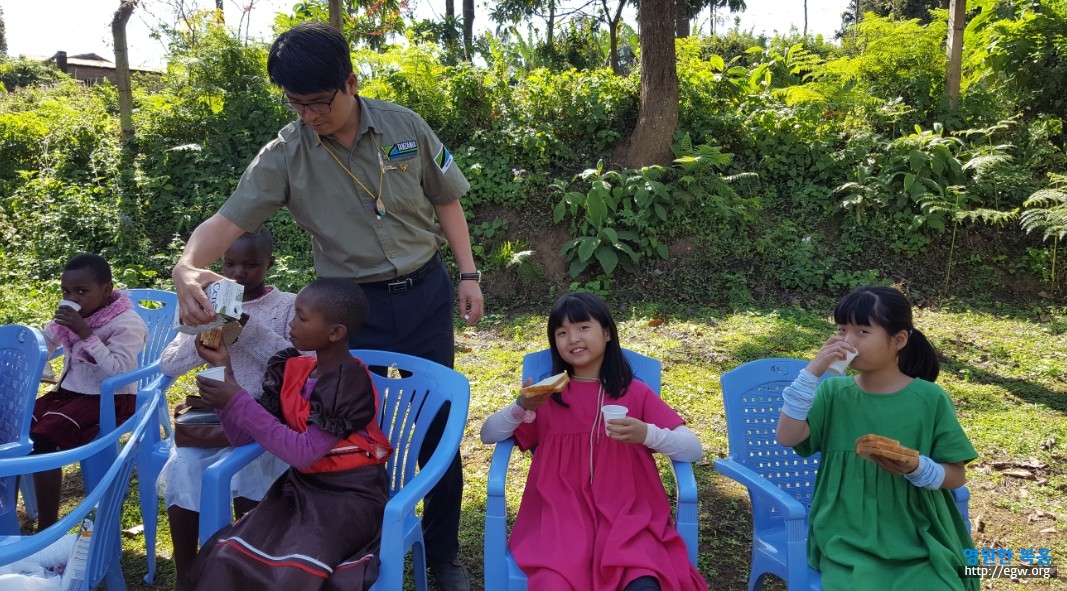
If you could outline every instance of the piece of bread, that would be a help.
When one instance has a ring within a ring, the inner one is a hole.
[[[902,445],[896,440],[873,434],[869,434],[856,439],[856,453],[866,460],[870,460],[870,455],[875,455],[900,462],[907,462],[916,459],[919,455],[918,451]]]
[[[522,388],[521,393],[525,396],[540,396],[562,391],[570,380],[569,376],[565,371],[553,376],[550,376],[534,384]]]
[[[223,337],[223,327],[217,327],[201,333],[200,333],[198,337],[201,344],[210,349],[218,349]]]

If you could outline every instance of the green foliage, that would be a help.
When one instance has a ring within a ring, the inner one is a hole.
[[[566,191],[568,184],[559,180],[553,185],[565,193],[553,209],[553,222],[558,223],[570,215],[572,232],[576,237],[563,246],[563,254],[570,263],[569,274],[576,278],[595,260],[605,275],[611,277],[617,265],[631,273],[636,273],[638,263],[651,256],[667,257],[667,248],[658,238],[658,229],[668,220],[667,211],[675,208],[676,203],[661,180],[665,170],[661,167],[652,166],[637,170],[605,171],[603,160],[596,169],[586,170],[578,177],[591,186],[586,192]]]
[[[1038,191],[1031,195],[1023,204],[1025,208],[1019,219],[1024,230],[1029,233],[1035,231],[1041,232],[1043,240],[1055,239],[1062,240],[1067,234],[1067,175],[1061,174],[1050,174],[1049,187]]]
[[[968,58],[969,74],[966,79],[967,84],[984,84],[1006,93],[1009,100],[1024,112],[1033,115],[1042,114],[1062,114],[1067,107],[1067,98],[1062,90],[1067,87],[1067,3],[1063,0],[1046,0],[1039,2],[1012,0],[998,3],[979,2],[981,12],[967,25],[967,46],[976,48]]]
[[[52,65],[32,59],[21,57],[6,59],[1,55],[5,52],[0,52],[0,82],[7,90],[12,91],[16,88],[52,84],[69,78]]]

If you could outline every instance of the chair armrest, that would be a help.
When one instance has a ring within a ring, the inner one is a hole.
[[[26,456],[32,451],[32,443],[16,441],[2,444],[0,444],[0,458],[8,458]]]
[[[677,506],[676,511],[676,526],[680,534],[686,543],[690,562],[695,566],[697,565],[698,551],[698,523],[697,486],[691,462],[672,461],[671,465],[676,485]]]
[[[264,452],[263,448],[257,443],[253,442],[248,444],[236,447],[229,453],[208,467],[203,474],[201,496],[199,526],[200,544],[204,545],[205,541],[225,526],[232,522],[231,483],[234,475]]]
[[[716,471],[738,482],[746,487],[754,498],[768,503],[777,510],[781,512],[785,519],[789,521],[807,519],[807,509],[793,497],[780,489],[772,483],[747,467],[731,459],[727,458],[714,460],[714,467]]]
[[[159,362],[157,361],[146,366],[110,377],[102,381],[100,397],[101,407],[99,424],[101,433],[107,433],[115,429],[116,423],[114,404],[115,391],[122,386],[132,383],[138,382],[159,372]]]

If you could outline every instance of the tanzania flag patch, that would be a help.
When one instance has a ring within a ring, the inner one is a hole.
[[[413,156],[418,153],[418,146],[415,140],[406,141],[397,143],[385,150],[385,154],[388,159],[405,159]]]
[[[434,160],[442,173],[446,173],[453,163],[453,158],[449,151],[442,145]]]

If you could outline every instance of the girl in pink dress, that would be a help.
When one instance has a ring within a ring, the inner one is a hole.
[[[635,379],[619,343],[617,327],[605,303],[590,293],[563,295],[552,308],[547,325],[554,374],[566,370],[572,379],[561,393],[538,396],[520,395],[516,402],[490,416],[482,427],[481,440],[492,444],[513,435],[522,450],[536,449],[509,545],[516,562],[528,577],[530,591],[671,591],[708,590],[707,584],[689,560],[685,543],[674,527],[670,506],[652,452],[660,452],[677,461],[697,461],[702,454],[700,443],[678,414],[644,383]],[[600,407],[610,404],[627,407],[627,417],[604,422]]]

